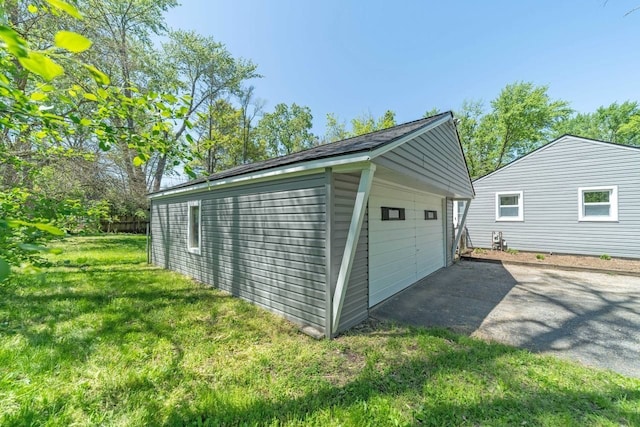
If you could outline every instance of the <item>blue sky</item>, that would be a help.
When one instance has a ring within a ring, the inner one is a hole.
[[[569,101],[575,110],[587,112],[616,101],[640,100],[640,11],[624,16],[626,12],[640,5],[640,0],[472,1],[436,1],[238,0],[183,0],[183,4],[166,14],[169,27],[194,30],[224,43],[233,55],[253,60],[264,78],[253,81],[257,96],[266,101],[265,111],[270,111],[280,102],[310,106],[314,119],[314,133],[324,134],[326,113],[333,112],[345,120],[369,112],[377,117],[387,109],[395,110],[399,123],[420,118],[426,110],[436,107],[441,110],[458,109],[465,99],[482,99],[487,105],[506,84],[521,80],[547,85],[551,96]]]

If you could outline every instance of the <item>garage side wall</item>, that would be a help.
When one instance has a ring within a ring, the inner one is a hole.
[[[151,225],[152,241],[151,257],[154,264],[179,272],[219,288],[281,315],[299,324],[311,326],[323,333],[325,328],[326,293],[325,236],[326,201],[325,176],[318,174],[169,198],[153,200]],[[187,227],[188,203],[200,200],[201,212],[201,255],[187,251]]]
[[[349,229],[360,178],[360,174],[333,174],[334,205],[332,233],[331,264],[331,285],[332,295],[335,290],[337,279]],[[338,331],[343,331],[367,319],[368,315],[368,211],[364,218],[353,266],[346,293]]]

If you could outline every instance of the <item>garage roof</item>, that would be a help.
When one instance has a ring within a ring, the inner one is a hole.
[[[165,189],[155,193],[151,193],[150,196],[170,190],[184,189],[200,184],[284,166],[315,160],[324,159],[357,153],[369,152],[394,142],[409,134],[416,132],[446,117],[453,118],[452,112],[446,112],[418,120],[405,123],[386,129],[315,147],[288,155],[250,164],[242,165],[201,178],[197,179]]]

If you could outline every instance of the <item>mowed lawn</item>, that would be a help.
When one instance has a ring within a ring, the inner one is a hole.
[[[371,425],[490,425],[529,426],[640,425],[640,381],[496,344],[490,344],[444,331],[371,323],[333,340],[316,340],[301,334],[293,324],[240,300],[176,274],[145,264],[145,237],[116,235],[100,237],[70,238],[59,244],[65,253],[51,256],[54,266],[47,270],[42,281],[36,276],[15,276],[11,283],[0,284],[0,425],[109,425],[136,426],[159,425]]]

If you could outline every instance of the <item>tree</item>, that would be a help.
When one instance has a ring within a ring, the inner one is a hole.
[[[490,146],[480,132],[480,125],[484,112],[484,108],[481,101],[464,100],[460,110],[454,114],[457,120],[457,129],[469,170],[470,175],[475,178],[481,175],[484,168],[483,161],[489,157]]]
[[[256,143],[255,132],[253,124],[254,120],[262,113],[265,102],[254,97],[254,87],[250,86],[241,91],[239,97],[241,117],[241,122],[240,124],[242,129],[241,133],[242,145],[242,164],[261,160],[266,157],[265,147]]]
[[[171,40],[163,46],[164,53],[167,58],[167,68],[175,72],[174,83],[181,95],[186,96],[189,102],[182,121],[170,135],[170,139],[176,143],[187,130],[190,118],[197,112],[205,110],[214,111],[213,107],[218,100],[225,96],[242,96],[241,84],[248,79],[260,77],[256,72],[256,65],[249,61],[234,58],[224,45],[215,41],[210,37],[205,37],[190,31],[172,31],[169,36]],[[168,158],[165,154],[159,161],[153,177],[152,191],[159,191]],[[243,122],[237,126],[245,126],[248,138],[250,123],[246,123],[250,113],[242,114]],[[251,88],[247,102],[247,109],[250,103],[253,90]]]
[[[282,103],[277,105],[272,113],[265,113],[259,122],[256,130],[258,139],[262,143],[267,147],[269,157],[287,155],[305,149],[309,148],[317,144],[317,139],[311,132],[313,118],[309,107],[304,106],[300,106],[294,103],[290,106]]]
[[[637,102],[627,101],[621,104],[613,103],[608,106],[601,106],[593,113],[576,114],[558,123],[555,129],[557,136],[564,134],[571,134],[584,137],[616,143],[634,145],[640,145],[640,126],[637,125],[640,120],[640,107]]]
[[[472,178],[484,175],[541,146],[550,139],[557,124],[568,117],[571,111],[567,102],[549,98],[547,86],[536,86],[527,82],[517,82],[506,86],[490,104],[491,110],[485,113],[480,102],[474,101],[466,101],[462,109],[456,116],[460,121],[458,128]]]
[[[153,152],[166,152],[168,145],[163,137],[168,134],[176,121],[184,118],[180,102],[165,94],[143,94],[133,85],[115,86],[104,72],[77,57],[92,47],[92,42],[81,34],[67,30],[54,31],[52,43],[41,42],[45,50],[27,40],[31,33],[18,30],[23,15],[13,9],[7,15],[5,5],[15,8],[27,7],[19,1],[0,4],[0,23],[0,41],[0,69],[2,84],[0,88],[0,164],[3,178],[0,187],[0,281],[7,277],[10,264],[32,259],[31,254],[47,249],[38,244],[49,234],[64,234],[50,221],[60,221],[59,213],[68,219],[74,215],[82,221],[104,212],[104,203],[84,205],[75,197],[87,194],[73,182],[68,182],[57,175],[63,168],[65,160],[73,159],[76,167],[93,170],[87,163],[94,160],[81,141],[92,141],[101,151],[109,150],[112,146],[126,143],[126,149],[137,154],[127,159],[135,168],[140,168]],[[54,18],[51,28],[63,28],[71,22],[64,14],[79,20],[83,17],[76,7],[62,0],[47,0],[28,7],[29,13],[49,15]],[[78,174],[66,174],[69,179],[77,179]],[[37,40],[46,32],[32,36]],[[39,183],[42,178],[48,179],[47,183]]]
[[[346,130],[346,124],[332,113],[327,114],[326,131],[324,141],[329,142],[333,142],[389,128],[396,125],[395,114],[392,110],[386,110],[384,114],[377,119],[370,113],[363,114],[351,120],[351,130]]]
[[[491,102],[492,111],[484,117],[481,124],[482,132],[488,140],[494,142],[493,148],[490,152],[488,164],[492,170],[496,169],[544,144],[552,132],[553,127],[571,113],[568,103],[564,101],[550,99],[547,86],[535,86],[531,83],[525,82],[519,82],[506,86],[495,100]]]

